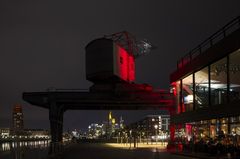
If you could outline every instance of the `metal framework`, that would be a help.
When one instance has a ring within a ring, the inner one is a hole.
[[[127,31],[123,31],[121,32],[115,33],[110,35],[106,35],[104,36],[105,38],[113,40],[116,43],[122,47],[128,52],[132,54],[135,58],[137,58],[143,55],[149,54],[151,50],[157,48],[153,46],[149,41],[145,39],[141,40],[138,39],[134,36],[128,32]]]

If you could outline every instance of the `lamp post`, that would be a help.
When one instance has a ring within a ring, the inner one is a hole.
[[[155,135],[156,143],[157,145],[157,133],[158,125],[154,125],[155,131]]]
[[[130,143],[130,149],[131,147],[132,135],[132,130],[129,131],[129,137],[130,135],[129,139]]]

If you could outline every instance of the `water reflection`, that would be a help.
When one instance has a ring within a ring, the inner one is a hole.
[[[10,142],[0,143],[1,144],[0,149],[0,158],[9,159],[40,159],[45,156],[47,156],[48,150],[49,144],[50,146],[50,141],[46,141],[48,140],[44,141],[28,141],[14,142]],[[6,156],[1,156],[4,155]]]
[[[10,143],[2,143],[1,150],[2,151],[9,151],[10,149]]]
[[[11,142],[1,143],[1,147],[0,151],[8,151],[13,149],[25,147],[32,148],[38,148],[43,149],[41,148],[46,148],[48,147],[50,142],[48,141],[26,141],[22,142]]]

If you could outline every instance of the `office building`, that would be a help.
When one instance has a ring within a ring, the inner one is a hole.
[[[23,114],[21,105],[18,104],[14,106],[12,116],[12,120],[13,124],[12,131],[13,135],[18,135],[22,134],[24,130],[23,131],[24,127]]]
[[[130,130],[138,132],[141,137],[149,138],[153,137],[158,136],[162,139],[167,139],[169,135],[169,129],[170,119],[170,115],[149,115],[147,116],[141,120],[131,124],[128,127]]]

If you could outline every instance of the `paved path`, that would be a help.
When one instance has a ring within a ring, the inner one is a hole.
[[[124,148],[120,148],[112,147],[108,145],[104,144],[98,144],[79,143],[77,144],[73,144],[67,148],[65,150],[61,157],[61,158],[66,159],[194,159],[192,158],[183,156],[175,155],[168,153],[165,149],[147,148],[130,149]]]

